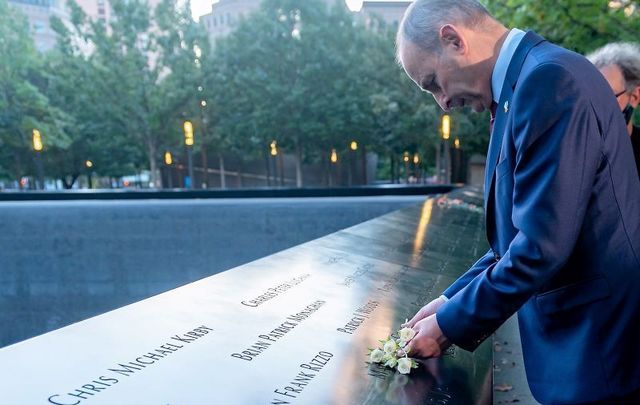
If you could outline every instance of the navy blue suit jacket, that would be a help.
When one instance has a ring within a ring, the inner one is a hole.
[[[485,210],[487,235],[492,249],[443,293],[450,299],[437,310],[437,320],[444,334],[455,344],[472,351],[513,313],[518,312],[525,366],[530,387],[535,398],[545,404],[565,404],[599,400],[629,393],[640,388],[640,285],[640,185],[624,120],[608,84],[599,72],[583,57],[552,44],[529,31],[520,43],[507,71],[488,152],[485,180]]]

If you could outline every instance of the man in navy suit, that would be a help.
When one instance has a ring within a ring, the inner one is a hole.
[[[635,165],[626,125],[609,86],[597,69],[583,57],[548,42],[535,33],[505,28],[476,0],[416,0],[407,10],[397,36],[397,58],[410,78],[422,89],[432,94],[443,110],[466,106],[476,111],[492,110],[492,129],[485,175],[485,204],[486,230],[491,249],[439,297],[421,309],[408,324],[418,333],[409,346],[415,356],[437,357],[452,343],[466,350],[473,350],[515,312],[518,316],[527,378],[534,397],[543,404],[640,404],[640,269],[640,180],[630,175]]]

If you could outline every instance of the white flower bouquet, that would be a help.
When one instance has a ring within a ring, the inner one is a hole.
[[[381,346],[376,348],[369,348],[369,363],[378,363],[395,370],[402,374],[409,374],[412,369],[418,367],[416,360],[409,357],[406,349],[408,343],[415,335],[415,331],[410,328],[403,328],[396,333],[391,335],[385,340],[380,340]]]

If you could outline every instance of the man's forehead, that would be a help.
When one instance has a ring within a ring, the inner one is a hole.
[[[417,81],[420,80],[431,73],[428,73],[434,69],[434,58],[421,48],[409,41],[403,41],[400,46],[400,53],[399,53],[401,61],[405,69],[412,79]]]

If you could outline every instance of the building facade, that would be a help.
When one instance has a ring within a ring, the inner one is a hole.
[[[112,15],[112,11],[108,0],[75,0],[89,18],[95,21],[99,21],[105,24],[109,23]]]
[[[385,22],[389,26],[398,25],[404,15],[404,12],[411,3],[411,1],[400,1],[396,2],[388,1],[364,1],[362,8],[357,14],[359,18],[364,19],[365,25],[369,28],[376,28],[377,24],[373,21],[380,19]]]
[[[34,39],[35,45],[37,50],[42,52],[47,51],[55,46],[57,34],[51,27],[50,20],[53,17],[57,17],[64,23],[70,23],[70,17],[65,4],[65,0],[9,0],[9,4],[23,13],[28,19],[30,31]]]
[[[50,20],[53,17],[57,17],[67,26],[71,25],[69,8],[67,6],[67,0],[9,0],[9,4],[16,8],[26,15],[29,22],[30,31],[32,35],[37,50],[41,52],[46,52],[54,47],[57,39],[57,35],[51,27]],[[85,13],[90,20],[99,21],[107,25],[112,21],[113,14],[108,0],[75,0],[76,2]],[[159,4],[161,0],[148,0],[149,7],[153,9]],[[90,47],[82,44],[83,51],[90,51]]]
[[[210,39],[212,43],[218,38],[228,35],[235,27],[238,21],[242,18],[257,10],[261,0],[221,0],[212,5],[211,12],[200,17],[200,22],[208,33]],[[387,25],[398,24],[411,1],[402,1],[398,2],[386,1],[363,1],[362,7],[360,11],[355,13],[356,17],[362,20],[367,27],[373,29],[377,29],[379,24],[378,19],[383,20]],[[337,0],[321,0],[330,5],[336,4]]]

